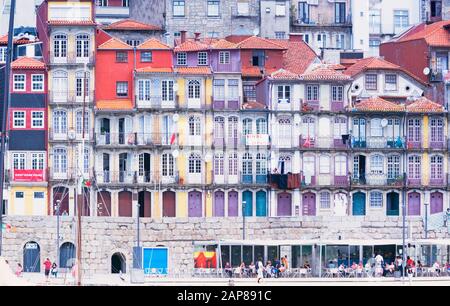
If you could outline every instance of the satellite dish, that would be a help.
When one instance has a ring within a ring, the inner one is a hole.
[[[179,151],[178,150],[174,150],[172,153],[172,155],[175,159],[176,158],[179,156]]]
[[[210,153],[207,153],[205,156],[205,160],[206,162],[210,162],[212,158],[212,157]]]
[[[256,36],[258,36],[260,31],[259,32],[259,28],[255,28],[253,31],[253,35]]]
[[[76,138],[76,134],[74,130],[72,129],[70,129],[68,133],[68,137],[70,140],[74,140]]]
[[[425,75],[429,75],[431,71],[429,67],[425,67],[423,70],[423,74]]]
[[[178,84],[174,84],[173,87],[173,91],[176,92],[178,91]]]
[[[174,122],[178,122],[179,118],[179,114],[174,114],[173,116],[173,120]]]
[[[386,127],[388,124],[388,120],[385,118],[381,120],[381,125],[382,127]]]

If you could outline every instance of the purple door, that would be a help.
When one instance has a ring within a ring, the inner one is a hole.
[[[278,193],[277,210],[277,216],[292,216],[292,195],[289,193],[280,193],[279,195]]]
[[[304,194],[303,195],[303,207],[302,205],[303,211],[303,215],[308,216],[315,216],[316,214],[316,197],[314,193],[306,193]]]
[[[412,216],[416,216],[420,215],[420,194],[416,192],[411,192],[413,193],[409,193],[408,198],[408,215]]]
[[[224,201],[224,192],[220,191],[216,191],[215,193],[214,202],[214,216],[217,217],[221,217],[225,216]]]
[[[228,194],[228,216],[231,217],[237,217],[238,215],[238,192],[234,191],[230,191]]]
[[[201,192],[193,191],[188,193],[188,216],[191,217],[202,217],[202,205]]]
[[[432,214],[439,213],[443,211],[443,194],[439,192],[435,192],[430,194],[430,213]]]

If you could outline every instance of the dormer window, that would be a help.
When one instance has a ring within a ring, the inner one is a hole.
[[[365,89],[368,90],[377,90],[377,74],[366,74],[365,79]]]
[[[397,89],[397,75],[393,74],[386,74],[385,77],[385,90],[388,91],[396,91]]]
[[[291,91],[291,87],[288,85],[279,85],[278,88],[278,103],[290,103]]]
[[[179,52],[181,53],[177,53],[177,65],[187,65],[187,54],[184,52]]]
[[[198,55],[198,65],[203,65],[203,66],[208,64],[208,56],[207,52],[199,52]]]

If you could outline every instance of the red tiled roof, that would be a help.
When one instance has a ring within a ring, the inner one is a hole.
[[[101,100],[96,102],[96,108],[100,110],[132,110],[133,108],[133,104],[131,100],[119,99],[115,100]]]
[[[253,36],[251,35],[231,35],[226,37],[225,36],[225,41],[226,40],[233,43],[237,44]]]
[[[372,97],[358,102],[353,108],[359,111],[366,111],[371,112],[369,111],[382,112],[401,112],[405,110],[404,105],[397,104],[383,99],[379,97]]]
[[[180,74],[197,75],[206,75],[211,74],[211,69],[208,67],[177,67],[176,70],[176,72]]]
[[[173,73],[174,71],[175,70],[171,67],[165,67],[157,68],[149,67],[145,67],[143,68],[138,69],[135,71],[142,73]]]
[[[65,25],[72,26],[95,26],[96,24],[94,21],[90,20],[51,20],[47,22],[49,23],[48,24],[52,26],[67,26]]]
[[[278,43],[275,42],[270,40],[255,36],[252,36],[236,44],[239,49],[258,49],[277,50],[283,50],[287,49],[287,48]]]
[[[405,69],[397,65],[378,57],[368,57],[370,58],[359,59],[356,63],[349,67],[343,72],[352,77],[353,77],[365,71],[370,70],[391,70],[400,71],[406,74],[418,82],[422,83],[423,85],[427,85],[421,79],[416,76]]]
[[[210,49],[210,45],[201,41],[197,41],[189,39],[174,48],[174,52],[184,52],[199,51],[206,50]]]
[[[438,47],[450,47],[450,31],[447,27],[450,25],[450,21],[446,20],[429,24],[422,24],[415,27],[406,33],[396,41],[401,42],[410,41],[424,39],[428,45]]]
[[[19,58],[12,62],[11,64],[11,68],[14,69],[23,69],[40,70],[44,70],[46,67],[44,63],[40,61],[33,58],[27,57],[19,57]]]
[[[297,74],[303,74],[311,64],[315,62],[320,62],[316,54],[312,48],[309,45],[302,41],[300,42],[285,40],[278,40],[278,44],[284,45],[287,50],[283,56],[283,66],[285,69]]]
[[[262,74],[259,67],[242,67],[241,72],[243,77],[262,77]]]
[[[129,19],[125,19],[113,23],[104,27],[103,28],[103,29],[110,30],[134,30],[153,31],[157,31],[162,30],[161,27],[155,25],[143,23],[135,20]]]
[[[300,77],[296,74],[284,69],[280,69],[276,71],[272,73],[271,73],[270,77],[271,79],[280,80],[298,80],[299,78]]]
[[[300,79],[304,80],[313,81],[322,81],[320,80],[329,81],[327,80],[334,81],[347,81],[351,79],[352,78],[348,75],[342,73],[342,72],[338,71],[327,65],[318,65],[311,70],[306,72],[300,76]]]
[[[137,46],[137,49],[154,49],[152,50],[163,49],[168,50],[171,48],[165,44],[154,38],[150,38],[150,39]]]
[[[99,46],[98,49],[99,50],[131,50],[132,48],[131,46],[120,40],[116,38],[112,38],[107,41]]]
[[[35,42],[39,41],[36,37],[34,41],[30,41],[29,39],[25,38],[21,38],[19,39],[13,39],[13,43],[17,45],[26,44],[33,42]],[[7,45],[8,41],[8,35],[3,35],[5,36],[0,36],[0,45]]]
[[[217,50],[224,49],[236,49],[237,47],[238,46],[234,43],[228,41],[224,39],[221,39],[216,42],[212,43],[211,47],[214,49],[219,49]]]
[[[406,108],[408,112],[421,113],[440,113],[444,112],[444,107],[441,105],[428,99],[425,97],[421,97],[415,101],[407,104]]]

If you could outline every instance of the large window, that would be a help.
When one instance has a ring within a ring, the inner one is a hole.
[[[222,64],[229,64],[230,62],[230,52],[228,51],[220,51],[219,54],[219,63]]]
[[[14,153],[13,156],[13,169],[18,170],[24,170],[26,167],[26,154],[24,153]]]
[[[26,89],[26,84],[25,86],[26,80],[26,75],[24,74],[14,74],[13,79],[13,85],[14,91],[25,91]]]
[[[163,80],[162,83],[162,101],[174,101],[174,88],[173,90],[174,85],[174,81],[172,80]]]
[[[443,177],[443,157],[439,155],[434,155],[430,157],[431,165],[431,179],[442,179]]]
[[[89,57],[89,35],[85,34],[78,34],[76,38],[76,56],[79,57],[83,57],[85,58]]]
[[[238,171],[238,158],[237,153],[231,153],[229,154],[228,163],[228,175],[237,175]]]
[[[83,97],[83,92],[85,97],[89,97],[89,77],[90,79],[89,72],[86,72],[80,71],[76,73],[76,96],[79,97]]]
[[[330,193],[325,191],[326,192],[322,192],[319,194],[320,198],[320,208],[323,209],[329,209],[330,207]]]
[[[201,134],[201,122],[200,117],[195,116],[191,116],[190,118],[189,116],[189,135],[192,136],[200,136]]]
[[[229,79],[228,82],[228,100],[233,101],[238,101],[240,96],[239,89],[239,80],[237,79]]]
[[[129,62],[128,61],[128,52],[124,51],[117,51],[116,54],[116,62],[123,63]]]
[[[56,134],[66,134],[67,132],[67,115],[66,111],[62,110],[54,110],[53,115],[53,133]]]
[[[53,43],[54,51],[54,57],[57,58],[63,58],[67,57],[67,36],[62,34],[60,34],[54,36],[54,45]]]
[[[252,175],[253,172],[252,167],[253,162],[252,159],[252,155],[249,153],[245,153],[242,158],[242,174],[245,175]]]
[[[189,157],[189,168],[188,170],[190,174],[200,174],[201,172],[201,158],[200,154],[192,153]]]
[[[224,117],[217,117],[215,118],[214,119],[214,138],[217,139],[223,139],[224,137],[225,124],[225,120]]]
[[[31,157],[32,165],[32,170],[42,170],[44,169],[45,155],[44,153],[32,153]]]
[[[152,62],[152,51],[142,51],[141,54],[141,62]]]
[[[417,142],[419,142],[421,137],[421,120],[418,118],[414,118],[412,119],[408,119],[408,132],[407,137],[408,135],[408,141]]]
[[[420,179],[421,175],[421,157],[418,155],[408,156],[408,177],[412,179]]]
[[[370,193],[370,207],[377,208],[379,208],[383,206],[383,195],[382,193],[377,191],[374,191]]]
[[[208,53],[206,52],[198,52],[198,65],[207,65],[208,63]]]
[[[120,82],[116,82],[116,93],[117,97],[128,97],[128,82],[124,82],[118,81]]]
[[[53,151],[53,171],[56,173],[60,173],[64,174],[67,173],[67,152],[65,148],[55,148]]]
[[[335,23],[336,23],[340,24],[345,23],[346,17],[346,8],[345,6],[346,4],[342,2],[338,2],[336,3],[335,4]]]
[[[344,98],[344,87],[342,86],[332,86],[332,101],[335,102],[343,102]]]
[[[216,79],[218,80],[214,80],[214,100],[219,101],[224,101],[225,99],[225,80],[221,79]]]
[[[266,175],[267,173],[267,162],[266,155],[263,153],[257,153],[256,156],[256,175]]]
[[[161,161],[162,163],[162,176],[165,177],[173,177],[174,175],[174,158],[172,154],[163,154],[162,157]]]
[[[381,124],[381,119],[379,118],[374,118],[370,120],[371,132],[371,136],[374,137],[379,137],[383,136],[383,128]]]
[[[36,91],[40,92],[44,91],[44,75],[42,74],[33,74],[32,77],[32,85],[31,87],[32,91]]]
[[[188,99],[200,99],[200,82],[196,80],[190,80],[188,84]]]
[[[440,118],[432,118],[430,123],[431,129],[431,142],[443,142],[443,141],[444,121]]]
[[[252,128],[253,123],[252,119],[247,118],[243,120],[243,133],[244,137],[246,135],[252,134],[253,129]]]
[[[384,166],[383,168],[384,159],[382,155],[375,154],[377,155],[371,155],[370,161],[371,165],[370,166],[370,170],[371,174],[383,174],[384,172]]]
[[[176,17],[184,17],[185,15],[185,1],[183,0],[176,0],[178,1],[173,1],[173,16]]]
[[[307,85],[306,88],[306,101],[317,102],[319,101],[319,85]]]
[[[406,10],[394,10],[394,30],[396,34],[409,26],[409,18],[408,11]]]
[[[388,156],[387,163],[387,169],[388,179],[397,179],[400,175],[400,156],[398,155],[390,155],[392,156]]]
[[[333,126],[334,134],[334,139],[341,139],[342,135],[346,135],[347,133],[347,119],[344,117],[335,117],[334,122],[334,128]]]
[[[301,23],[309,23],[310,9],[310,7],[308,3],[306,2],[299,2],[298,5],[298,22]]]
[[[281,85],[277,86],[278,99],[278,103],[290,103],[291,93],[291,87],[288,85]]]
[[[26,115],[25,111],[14,111],[13,114],[13,127],[16,128],[25,128],[26,126]]]
[[[220,1],[218,0],[208,0],[207,3],[207,13],[208,17],[218,17],[220,14]]]
[[[44,128],[44,112],[42,111],[32,111],[31,114],[31,127],[34,128]]]
[[[319,173],[322,174],[329,174],[330,172],[330,157],[327,155],[321,155],[319,159]]]
[[[224,154],[222,153],[216,153],[214,157],[214,175],[224,175]]]
[[[346,176],[347,174],[347,160],[346,156],[340,155],[335,157],[335,176]]]
[[[397,89],[397,75],[395,74],[386,74],[385,77],[385,90],[390,91],[396,91]]]
[[[267,122],[265,118],[260,118],[256,120],[256,134],[267,134]]]
[[[82,111],[77,111],[76,114],[76,133],[78,134],[82,134],[83,132],[83,123],[84,125],[84,131],[87,135],[89,132],[89,112],[87,111],[85,111],[85,115],[83,119],[82,116]]]
[[[150,95],[151,91],[151,81],[149,80],[138,80],[138,100],[141,101],[150,101],[151,97]]]
[[[377,74],[366,74],[365,77],[365,86],[366,90],[377,90]]]

